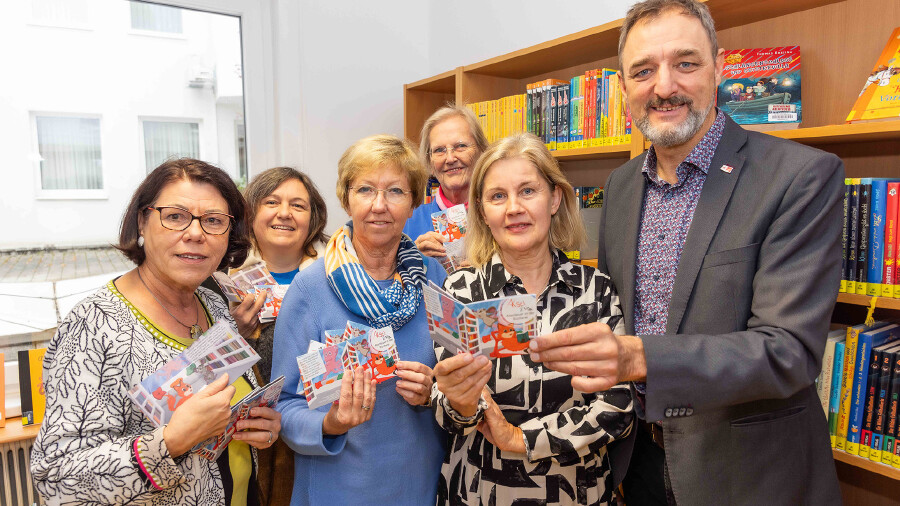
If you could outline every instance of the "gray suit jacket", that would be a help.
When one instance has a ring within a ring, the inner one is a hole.
[[[825,417],[812,383],[820,371],[827,331],[840,280],[840,243],[843,164],[836,156],[796,143],[745,130],[728,118],[724,133],[713,159],[680,258],[669,307],[666,335],[643,336],[647,365],[646,414],[649,421],[661,421],[671,483],[678,505],[742,504],[793,505],[841,504]],[[600,230],[599,268],[609,273],[620,295],[628,335],[634,333],[635,264],[645,178],[640,171],[645,154],[615,170],[606,183]],[[729,174],[720,169],[724,164],[734,168]]]

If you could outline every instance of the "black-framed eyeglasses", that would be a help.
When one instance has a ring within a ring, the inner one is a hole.
[[[215,212],[206,213],[200,216],[196,216],[185,210],[177,207],[163,206],[158,207],[148,206],[147,209],[158,211],[161,225],[169,230],[182,231],[187,229],[194,220],[198,220],[203,231],[208,234],[215,235],[221,235],[227,233],[234,217],[228,214]]]

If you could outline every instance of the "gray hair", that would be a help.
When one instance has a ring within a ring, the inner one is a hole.
[[[637,22],[646,19],[653,19],[670,10],[679,10],[682,14],[699,20],[706,33],[711,45],[712,55],[714,60],[719,50],[714,22],[707,6],[694,0],[646,0],[635,4],[629,9],[624,19],[620,32],[618,51],[620,66],[624,63],[621,59],[623,50],[628,34]]]

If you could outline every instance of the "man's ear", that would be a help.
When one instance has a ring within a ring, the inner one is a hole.
[[[719,48],[716,55],[715,60],[715,79],[717,88],[721,83],[724,70],[724,54],[725,50],[723,48]]]

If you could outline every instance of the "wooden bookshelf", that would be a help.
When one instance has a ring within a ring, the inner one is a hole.
[[[34,439],[37,435],[40,428],[40,424],[23,426],[20,417],[7,418],[5,427],[0,428],[0,444],[10,443],[23,440]]]
[[[765,132],[835,153],[843,159],[847,177],[900,177],[900,120],[846,125],[845,119],[875,61],[900,18],[900,3],[895,0],[706,0],[716,22],[719,46],[725,49],[800,45],[802,64],[803,107],[801,128]],[[449,98],[461,104],[490,100],[525,92],[526,84],[549,78],[567,79],[593,68],[618,68],[617,47],[621,19],[465,66],[404,86],[405,135],[416,142],[423,121]],[[846,504],[900,504],[900,471],[853,456],[834,454]],[[649,146],[634,128],[632,145],[555,151],[554,155],[574,186],[602,186],[611,171]],[[871,301],[870,297],[840,294],[833,321],[841,323],[842,318],[857,320]],[[900,299],[878,298],[877,310],[889,312],[900,310]],[[595,260],[584,260],[586,264],[597,265]]]
[[[856,455],[852,455],[840,450],[834,449],[833,454],[835,460],[882,475],[895,480],[900,480],[900,469],[881,463],[872,461],[868,459],[860,457]]]

